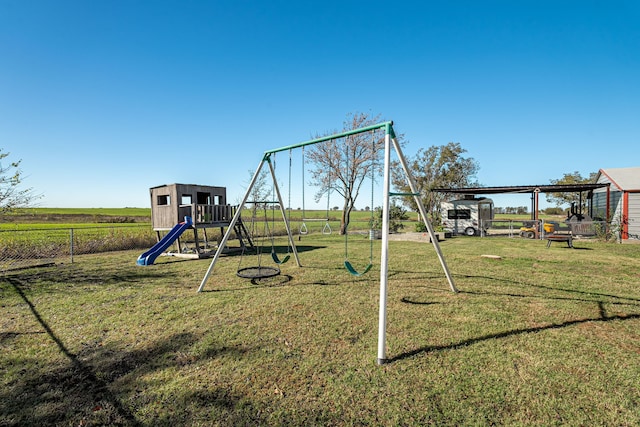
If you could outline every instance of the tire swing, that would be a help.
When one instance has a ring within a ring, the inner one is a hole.
[[[262,255],[264,243],[264,240],[269,229],[268,224],[268,219],[266,215],[266,202],[265,204],[264,210],[265,216],[264,228],[262,235],[262,243],[256,247],[258,259],[258,265],[240,268],[245,251],[246,246],[243,246],[236,274],[240,278],[250,279],[253,281],[260,279],[270,278],[280,275],[281,271],[278,267],[268,266],[262,266]],[[251,236],[255,237],[255,223],[257,202],[252,202],[254,205],[251,221]]]
[[[361,276],[369,272],[373,266],[373,240],[370,234],[370,246],[369,263],[362,272],[358,272],[353,266],[349,260],[348,253],[348,233],[347,226],[345,229],[345,257],[344,266],[351,275],[356,276]],[[373,224],[374,216],[373,212],[374,212],[373,206],[374,200],[374,189],[375,151],[375,131],[372,132],[371,175],[371,213],[370,224]],[[347,171],[349,168],[349,146],[347,142],[347,153],[346,157],[347,161]]]

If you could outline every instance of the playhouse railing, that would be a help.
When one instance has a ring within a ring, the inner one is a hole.
[[[195,225],[214,224],[228,224],[231,220],[236,211],[237,206],[227,205],[219,205],[192,204],[188,205],[180,205],[180,217],[191,216]]]

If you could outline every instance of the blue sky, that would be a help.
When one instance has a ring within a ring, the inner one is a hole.
[[[412,156],[421,148],[457,141],[480,165],[477,180],[487,186],[543,184],[577,170],[584,176],[601,168],[640,166],[640,2],[634,1],[376,1],[142,1],[0,0],[0,147],[22,162],[25,184],[44,196],[38,204],[49,207],[149,207],[148,188],[173,182],[227,186],[229,200],[238,200],[265,150],[304,141],[317,134],[340,129],[348,112],[363,111],[394,121],[396,131],[406,136],[405,155]],[[496,196],[498,206],[529,206],[528,196]],[[301,188],[293,188],[293,199],[299,203]],[[368,194],[357,205],[368,205]]]

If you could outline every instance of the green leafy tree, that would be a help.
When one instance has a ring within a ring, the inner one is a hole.
[[[415,157],[406,159],[411,173],[416,183],[417,189],[427,212],[431,217],[431,221],[440,224],[439,209],[441,203],[449,198],[451,194],[431,191],[436,188],[461,188],[479,185],[475,179],[479,166],[473,158],[465,157],[466,150],[461,147],[460,143],[451,142],[446,145],[440,146],[433,146],[426,149],[420,149]],[[392,183],[399,192],[411,192],[404,173],[398,161],[392,165]],[[402,202],[407,208],[417,212],[418,208],[413,197],[403,197]]]
[[[547,215],[561,215],[563,214],[563,210],[561,208],[557,207],[549,207],[545,209],[544,212]]]
[[[22,181],[22,172],[20,168],[21,160],[8,162],[6,160],[10,153],[5,152],[0,148],[0,214],[5,214],[15,209],[30,206],[39,196],[34,194],[32,188],[20,188]]]
[[[565,173],[561,179],[551,179],[550,182],[553,185],[571,185],[578,184],[595,183],[597,175],[597,172],[590,173],[588,177],[583,177],[577,170],[572,173]],[[546,193],[546,202],[553,203],[558,207],[575,203],[577,207],[580,202],[580,194],[577,192],[572,193],[564,192],[560,192],[556,193]],[[582,198],[582,205],[578,207],[581,211],[585,210],[587,201],[586,198]]]

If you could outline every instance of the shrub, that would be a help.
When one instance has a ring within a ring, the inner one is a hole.
[[[397,205],[391,205],[389,209],[389,232],[397,232],[405,227],[400,221],[408,219],[407,211],[403,208]],[[376,207],[374,211],[373,218],[370,222],[370,228],[376,230],[381,229],[382,225],[382,210],[380,207]]]

